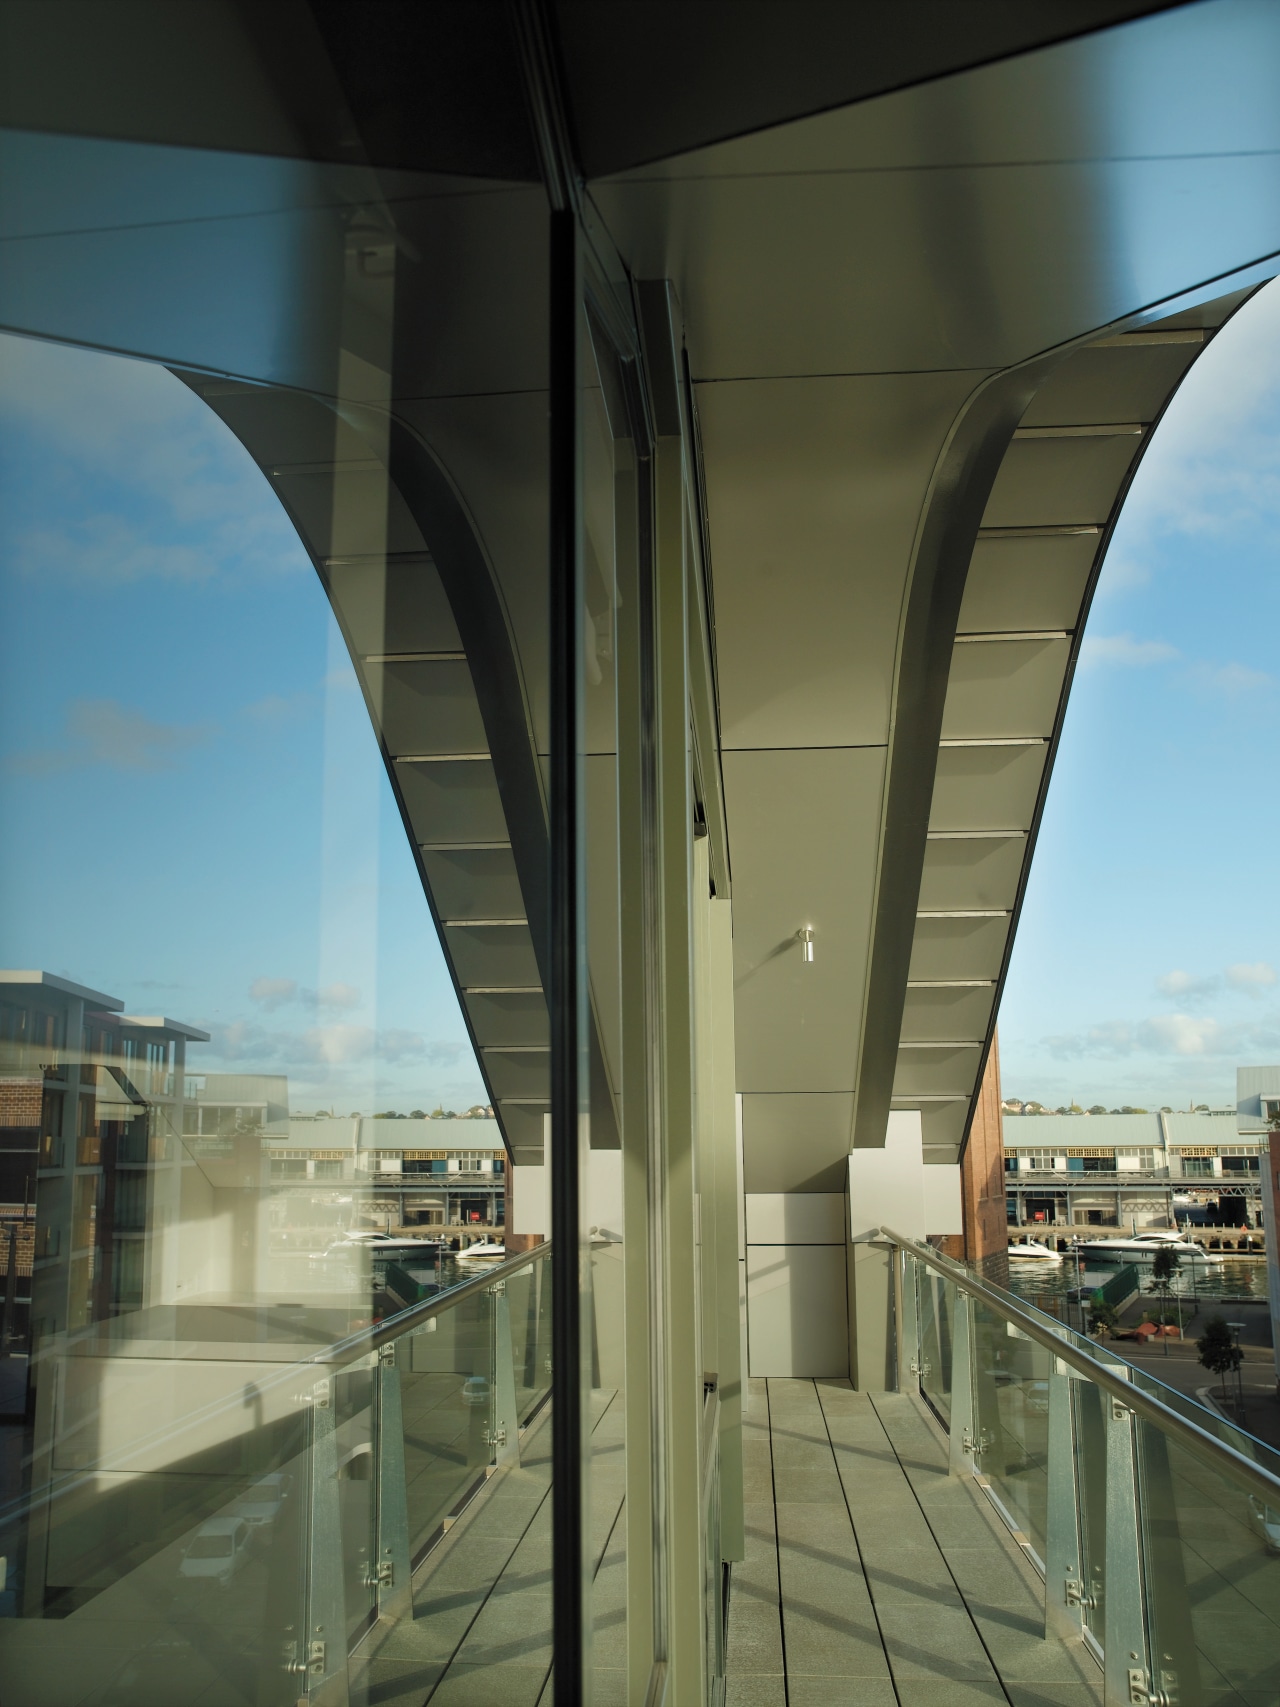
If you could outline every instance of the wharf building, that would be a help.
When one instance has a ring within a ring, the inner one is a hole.
[[[1185,1228],[1203,1242],[1220,1246],[1229,1228],[1246,1235],[1263,1227],[1262,1187],[1266,1139],[1247,1129],[1234,1108],[1206,1113],[1159,1113],[1120,1115],[1003,1115],[1004,1167],[1009,1228]]]
[[[579,0],[45,0],[0,5],[0,422],[13,523],[0,556],[5,712],[0,728],[1,956],[1,1002],[12,1322],[29,1265],[29,1317],[0,1360],[0,1694],[6,1707],[462,1707],[696,1707],[830,1700],[1243,1706],[1276,1694],[1280,1461],[1224,1444],[1214,1419],[1021,1306],[984,1265],[1007,1232],[998,1085],[995,1024],[1094,591],[1133,478],[1193,365],[1249,338],[1280,265],[1280,9],[1266,0],[589,3]],[[284,1084],[347,1061],[395,1080],[434,1048],[392,999],[427,969],[475,1056],[493,1122],[301,1121]],[[1223,1194],[1234,1151],[1200,1136],[1217,1118],[1137,1142],[1046,1119],[1026,1185],[1065,1214],[1122,1214],[1124,1192]],[[406,1270],[385,1316],[354,1230],[482,1227],[501,1218],[443,1293]],[[201,1029],[73,978],[126,964],[128,989],[175,989],[198,1018],[211,966],[240,968],[252,1007],[218,1033],[220,1074],[198,1074]],[[315,990],[261,973],[323,967]]]

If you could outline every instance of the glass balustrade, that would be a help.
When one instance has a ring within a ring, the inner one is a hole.
[[[335,1707],[425,1699],[458,1664],[474,1679],[494,1646],[464,1648],[478,1618],[523,1544],[520,1575],[540,1574],[528,1548],[542,1546],[541,1574],[550,1569],[549,1539],[528,1541],[550,1478],[509,1476],[524,1460],[545,1464],[550,1423],[550,1245],[543,1245],[375,1327],[323,1348],[280,1339],[153,1344],[97,1326],[42,1349],[58,1372],[40,1439],[49,1442],[44,1461],[28,1464],[29,1492],[0,1514],[4,1567],[0,1659],[5,1707],[171,1706],[180,1701],[288,1707],[301,1697]],[[383,1653],[390,1637],[414,1625],[414,1666]],[[448,1593],[413,1592],[433,1582],[440,1554],[448,1555]],[[528,1630],[527,1645],[547,1649],[550,1630]]]
[[[918,1245],[900,1240],[896,1260],[901,1261],[900,1388],[920,1393],[949,1431],[951,1473],[975,1477],[1045,1577],[1045,1634],[1085,1639],[1105,1669],[1105,1700],[1197,1707],[1249,1707],[1276,1700],[1280,1677],[1280,1454],[1108,1350]]]

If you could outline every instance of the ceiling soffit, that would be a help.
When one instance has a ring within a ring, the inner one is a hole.
[[[952,653],[892,1092],[892,1108],[921,1110],[928,1160],[951,1161],[959,1155],[986,1056],[1088,607],[1112,529],[1150,431],[1192,361],[1247,293],[1234,293],[1196,311],[1099,340],[1068,355],[1045,376],[1011,440],[982,518]],[[1089,388],[1099,397],[1096,411],[1089,410]]]

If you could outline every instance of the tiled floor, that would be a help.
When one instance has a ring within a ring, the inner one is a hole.
[[[553,1417],[549,1406],[521,1442],[521,1464],[495,1480],[473,1503],[415,1584],[414,1617],[391,1628],[355,1669],[351,1699],[362,1707],[536,1707],[545,1697],[551,1659],[551,1557],[550,1448]],[[622,1508],[625,1472],[621,1406],[613,1393],[599,1393],[592,1436],[592,1507],[597,1703],[605,1707],[620,1699],[625,1673],[625,1529]]]
[[[733,1570],[729,1631],[727,1707],[972,1707],[1004,1702],[1013,1707],[1096,1707],[1101,1699],[1101,1673],[1081,1649],[1043,1638],[1043,1587],[977,1488],[947,1475],[945,1440],[919,1401],[900,1396],[856,1394],[845,1381],[751,1380],[746,1422],[747,1559]]]

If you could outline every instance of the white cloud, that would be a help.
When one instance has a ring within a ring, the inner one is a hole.
[[[1277,973],[1269,963],[1259,961],[1254,963],[1238,963],[1226,968],[1224,975],[1226,983],[1233,988],[1254,995],[1277,984]]]
[[[292,1004],[315,1010],[351,1010],[361,1004],[361,993],[356,987],[344,982],[334,982],[317,991],[300,985],[293,979],[259,976],[251,982],[248,993],[251,999],[268,1013]]]
[[[1233,699],[1277,686],[1276,678],[1268,673],[1239,662],[1216,665],[1200,662],[1193,665],[1189,673],[1193,685],[1206,691],[1220,694]]]
[[[1144,667],[1174,659],[1180,656],[1178,649],[1164,642],[1135,640],[1132,635],[1126,633],[1110,636],[1086,636],[1082,644],[1080,657],[1082,666],[1109,664],[1128,667]]]
[[[1162,994],[1176,998],[1203,995],[1218,990],[1221,980],[1215,975],[1197,977],[1181,969],[1176,969],[1156,979],[1156,987]]]
[[[300,1030],[268,1028],[254,1021],[242,1019],[226,1023],[204,1021],[211,1034],[210,1044],[201,1047],[201,1055],[242,1067],[272,1065],[296,1073],[314,1066],[338,1068],[360,1064],[417,1065],[448,1068],[466,1064],[471,1058],[467,1043],[448,1039],[429,1039],[419,1032],[398,1027],[381,1030],[345,1022],[313,1026]],[[259,979],[255,985],[284,986],[291,981]]]
[[[207,406],[167,370],[156,364],[0,334],[0,430],[37,453],[45,511],[76,518],[57,527],[23,526],[18,515],[10,516],[5,546],[17,570],[31,577],[113,585],[147,579],[195,582],[237,570],[260,576],[307,569],[306,558],[295,530],[279,504],[264,500],[268,482],[238,440]]]
[[[79,699],[69,702],[65,714],[66,735],[62,746],[12,755],[5,762],[8,771],[26,775],[49,775],[96,766],[126,771],[156,772],[172,767],[182,753],[209,740],[213,730],[210,725],[185,726],[157,722],[113,699]]]

